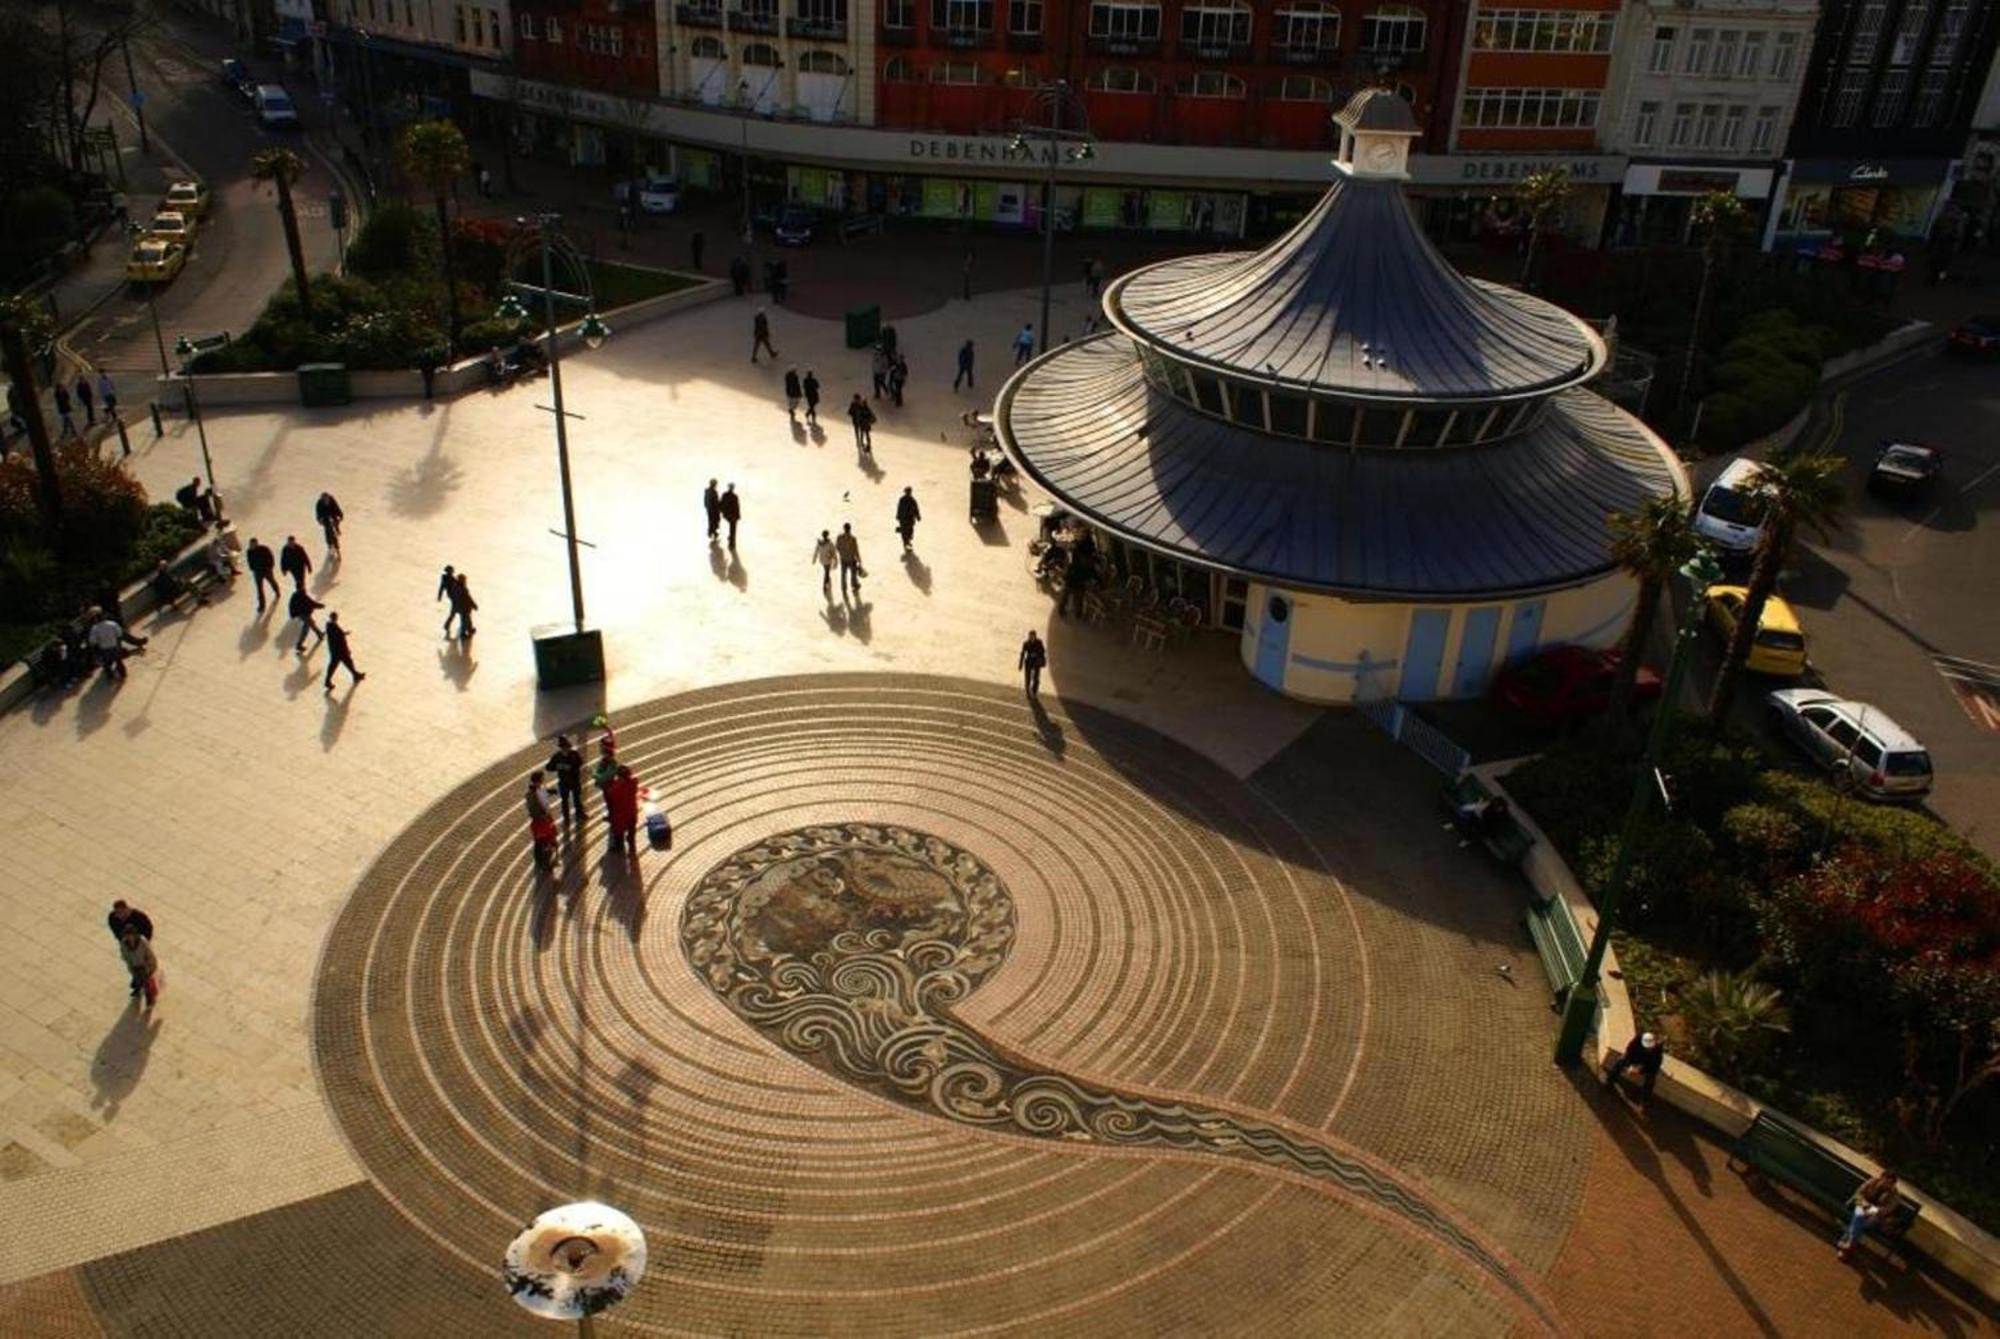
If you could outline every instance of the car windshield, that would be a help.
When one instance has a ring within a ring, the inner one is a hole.
[[[1883,457],[1883,463],[1894,466],[1911,469],[1922,469],[1928,461],[1928,452],[1921,448],[1905,445],[1893,445],[1886,450]]]
[[[1719,520],[1746,527],[1761,524],[1765,511],[1765,500],[1760,494],[1745,492],[1713,485],[1708,492],[1702,504],[1702,511]]]
[[[291,105],[286,95],[273,93],[265,95],[265,103],[267,110],[282,111],[291,110]]]
[[[794,207],[789,207],[781,214],[780,223],[784,226],[800,226],[809,222],[810,216],[807,211]]]
[[[1888,775],[1902,777],[1927,776],[1932,775],[1932,764],[1927,752],[1920,751],[1891,753],[1887,756],[1885,770]]]

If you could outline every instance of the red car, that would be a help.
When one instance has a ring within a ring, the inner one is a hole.
[[[1964,355],[1984,357],[2000,354],[2000,316],[1982,315],[1969,318],[1953,329],[1948,338],[1948,350]]]
[[[1558,646],[1502,671],[1493,681],[1491,696],[1501,705],[1543,725],[1561,728],[1573,725],[1610,707],[1622,656],[1618,649],[1595,650],[1576,646]],[[1634,701],[1657,699],[1662,687],[1660,676],[1641,665],[1634,686]]]

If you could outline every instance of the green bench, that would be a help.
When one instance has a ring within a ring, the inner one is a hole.
[[[1807,1130],[1768,1110],[1760,1112],[1748,1129],[1728,1146],[1728,1164],[1787,1184],[1833,1215],[1844,1226],[1849,1204],[1870,1173],[1855,1166],[1813,1138]],[[1900,1195],[1896,1207],[1882,1215],[1867,1235],[1881,1238],[1892,1249],[1905,1250],[1907,1230],[1920,1214],[1920,1206]]]
[[[1510,813],[1503,822],[1489,830],[1482,826],[1477,839],[1495,860],[1509,867],[1517,866],[1534,844],[1534,837]],[[1455,818],[1458,811],[1468,805],[1493,798],[1493,792],[1470,771],[1461,774],[1444,788],[1440,799],[1444,811]]]
[[[1580,980],[1587,953],[1585,941],[1566,902],[1560,896],[1530,904],[1522,920],[1558,1002],[1565,1000],[1570,989]]]

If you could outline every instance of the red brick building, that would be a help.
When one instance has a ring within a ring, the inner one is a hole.
[[[1029,112],[1035,86],[1062,78],[1081,91],[1092,135],[1101,141],[1303,149],[1334,145],[1330,114],[1363,86],[1393,86],[1414,104],[1420,121],[1432,125],[1438,70],[1458,58],[1456,44],[1447,49],[1446,4],[1385,1],[1262,0],[1254,6],[1244,0],[881,0],[877,10],[877,125],[960,136],[1001,133]]]
[[[522,77],[596,92],[653,97],[660,92],[659,60],[656,48],[656,0],[512,0],[515,66]]]

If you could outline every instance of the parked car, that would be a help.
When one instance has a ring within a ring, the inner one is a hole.
[[[162,204],[162,210],[177,212],[191,219],[199,219],[205,216],[211,199],[207,186],[195,181],[183,180],[174,182],[169,186]]]
[[[299,125],[297,110],[287,92],[280,86],[273,84],[260,84],[255,88],[254,104],[259,123],[269,129],[296,129]]]
[[[1563,729],[1609,708],[1623,656],[1619,649],[1593,649],[1576,646],[1557,646],[1503,670],[1494,679],[1490,695],[1502,706],[1537,723]],[[1634,701],[1656,699],[1662,688],[1660,676],[1642,665],[1634,682]]]
[[[171,210],[163,210],[155,215],[148,229],[148,236],[178,243],[184,246],[190,245],[195,235],[195,223],[187,215]]]
[[[813,237],[816,220],[813,212],[804,207],[793,205],[783,209],[779,215],[774,229],[775,239],[781,246],[804,246],[810,243]]]
[[[1919,494],[1929,490],[1941,473],[1943,455],[1933,448],[1913,443],[1889,442],[1882,446],[1868,476],[1867,485],[1872,493]]]
[[[128,258],[126,273],[128,281],[138,283],[164,283],[172,280],[183,268],[186,260],[186,247],[178,242],[158,237],[145,237],[136,242]]]
[[[1807,667],[1807,640],[1794,610],[1782,597],[1773,594],[1766,599],[1745,667],[1749,671],[1770,676],[1795,678],[1803,675]],[[1725,642],[1733,638],[1747,599],[1747,589],[1741,586],[1718,585],[1708,588],[1707,617]]]
[[[1929,754],[1917,740],[1877,708],[1816,689],[1796,688],[1774,691],[1765,698],[1776,726],[1821,766],[1848,779],[1857,793],[1873,799],[1898,800],[1917,799],[1931,790],[1934,772]]]
[[[619,183],[614,190],[614,198],[621,203],[634,198],[638,211],[650,214],[671,214],[679,209],[681,186],[676,179],[662,175],[652,175]]]
[[[2000,355],[2000,315],[1973,316],[1962,322],[1951,331],[1947,343],[1948,351],[1962,355],[1986,357]]]
[[[237,59],[231,58],[221,61],[220,72],[222,82],[247,101],[253,100],[256,85],[254,78],[245,63]]]
[[[1713,547],[1721,559],[1742,561],[1750,556],[1763,533],[1766,505],[1755,487],[1765,468],[1759,461],[1738,459],[1731,462],[1703,494],[1693,516],[1693,526],[1699,536]]]

